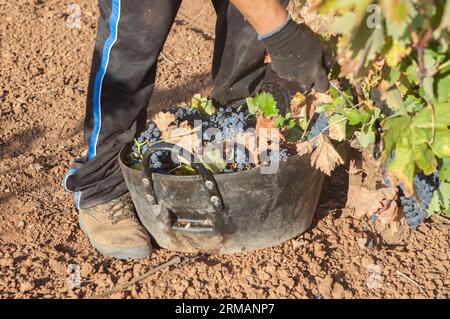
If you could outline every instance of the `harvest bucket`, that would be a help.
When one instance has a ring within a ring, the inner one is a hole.
[[[194,253],[198,252],[220,254],[228,254],[254,250],[276,245],[302,234],[310,227],[321,191],[324,178],[323,173],[311,167],[309,155],[294,155],[279,163],[279,169],[274,174],[261,174],[261,166],[241,172],[212,175],[202,164],[191,164],[199,175],[187,176],[180,176],[151,172],[147,165],[150,155],[157,151],[172,151],[173,145],[168,143],[158,143],[151,146],[145,154],[142,163],[143,171],[133,169],[126,165],[126,156],[131,152],[131,144],[124,146],[119,155],[120,166],[140,220],[159,246],[173,251]]]

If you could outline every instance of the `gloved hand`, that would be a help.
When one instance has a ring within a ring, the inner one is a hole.
[[[306,91],[310,91],[314,86],[318,92],[325,92],[329,87],[327,75],[331,62],[321,38],[307,26],[303,24],[298,24],[291,19],[280,31],[262,40],[264,43],[271,58],[271,64],[272,68],[277,74],[281,78],[291,81],[299,82]]]

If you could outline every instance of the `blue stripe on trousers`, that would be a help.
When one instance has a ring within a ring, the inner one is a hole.
[[[93,159],[96,155],[97,149],[97,145],[102,123],[101,118],[102,109],[101,100],[101,94],[103,82],[106,72],[112,47],[117,40],[118,32],[118,25],[120,17],[121,4],[121,0],[112,0],[112,10],[109,22],[110,33],[104,45],[100,67],[96,76],[94,84],[93,97],[93,112],[94,124],[90,139],[88,154],[88,160]]]

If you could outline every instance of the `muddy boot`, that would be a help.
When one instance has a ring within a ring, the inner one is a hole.
[[[152,250],[149,236],[145,228],[142,226],[137,217],[129,194],[125,194],[106,203],[87,209],[80,209],[78,219],[81,230],[87,235],[92,245],[103,255],[121,259],[138,259],[150,256]]]

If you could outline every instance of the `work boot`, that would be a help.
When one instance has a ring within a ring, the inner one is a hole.
[[[137,217],[129,194],[128,193],[106,203],[87,209],[80,209],[78,219],[81,230],[87,235],[92,245],[103,255],[121,259],[138,259],[150,256],[152,251],[150,237],[145,228],[142,226]]]

